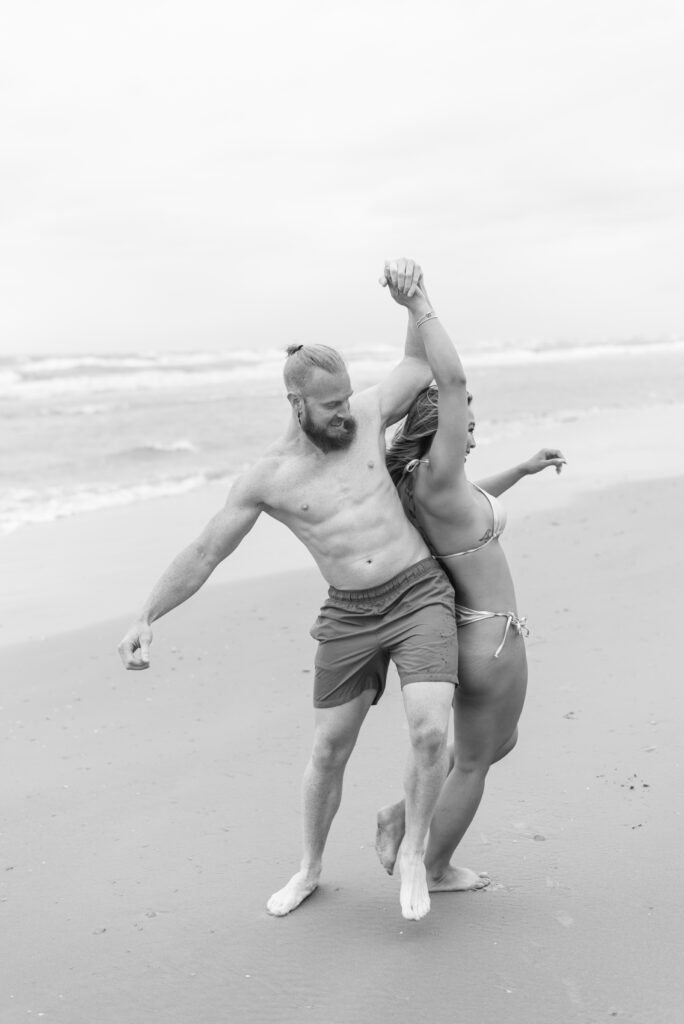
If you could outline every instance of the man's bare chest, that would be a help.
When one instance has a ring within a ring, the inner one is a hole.
[[[271,489],[271,509],[280,518],[295,518],[312,523],[321,522],[371,500],[385,485],[388,478],[379,438],[355,443],[350,449],[343,452],[333,452],[315,460],[292,459],[281,467]]]

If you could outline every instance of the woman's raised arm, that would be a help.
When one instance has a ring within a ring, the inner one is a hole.
[[[465,478],[464,468],[466,447],[470,423],[466,377],[458,352],[442,323],[434,310],[421,281],[421,308],[415,312],[417,329],[425,346],[426,354],[438,388],[438,428],[430,449],[430,466],[433,483],[438,485],[441,479],[452,481]]]

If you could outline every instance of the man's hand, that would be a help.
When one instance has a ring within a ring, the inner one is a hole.
[[[153,637],[152,631],[149,625],[143,622],[134,624],[127,632],[118,646],[118,650],[125,668],[129,670],[139,671],[149,668],[150,660],[149,648]]]
[[[385,261],[383,275],[378,282],[384,287],[388,287],[393,298],[397,303],[411,309],[418,308],[422,309],[426,303],[426,298],[421,290],[422,276],[422,267],[413,260],[402,258],[397,260]]]
[[[533,475],[549,467],[554,466],[558,475],[561,472],[562,466],[566,464],[566,460],[561,451],[557,449],[546,448],[541,450],[520,465],[527,475]]]

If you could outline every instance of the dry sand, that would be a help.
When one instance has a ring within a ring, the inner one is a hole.
[[[439,1024],[593,1024],[615,1020],[646,1024],[674,1024],[683,1018],[681,740],[684,724],[680,643],[684,546],[681,535],[684,480],[676,475],[600,488],[589,479],[557,507],[539,497],[546,482],[525,481],[506,504],[515,509],[505,541],[530,626],[531,685],[517,750],[491,772],[485,799],[456,862],[491,873],[492,887],[477,894],[434,895],[432,911],[422,923],[405,922],[399,914],[397,881],[384,875],[373,854],[374,810],[399,795],[407,740],[398,684],[392,674],[385,699],[369,715],[348,769],[343,806],[332,828],[321,889],[286,920],[268,917],[264,901],[296,870],[300,847],[299,786],[312,735],[310,625],[326,589],[314,568],[214,585],[156,625],[151,671],[124,674],[114,648],[131,615],[48,637],[32,644],[7,642],[1,651],[3,824],[0,869],[4,946],[0,1003],[1,1024],[40,1019],[67,1024],[178,1024],[435,1022]]]

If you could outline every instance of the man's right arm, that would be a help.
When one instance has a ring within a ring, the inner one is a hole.
[[[231,489],[224,508],[213,517],[198,537],[174,559],[155,586],[136,621],[130,628],[119,645],[119,652],[126,669],[139,670],[149,668],[149,649],[152,638],[151,623],[158,619],[191,597],[206,581],[218,564],[236,548],[255,523],[261,511],[252,474],[248,473],[238,479]]]

